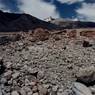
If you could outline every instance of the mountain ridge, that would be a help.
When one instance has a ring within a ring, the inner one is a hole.
[[[65,20],[60,18],[58,19],[52,20],[51,23],[58,25],[64,28],[70,28],[68,29],[72,28],[70,29],[75,28],[95,28],[95,22],[85,21],[77,21],[69,20]]]
[[[90,22],[76,21],[72,21],[64,20],[66,21],[58,19],[54,19],[48,22],[41,20],[31,15],[24,13],[11,13],[0,11],[0,32],[13,32],[26,31],[24,32],[38,28],[42,28],[52,30],[68,29],[72,29],[83,28],[95,28],[95,22]]]
[[[28,14],[23,13],[23,14],[10,13],[6,12],[0,11],[0,32],[11,32],[15,31],[13,32],[18,31],[26,31],[34,29],[40,27],[48,29],[56,29],[61,28],[59,26],[48,22],[43,21],[35,17]]]

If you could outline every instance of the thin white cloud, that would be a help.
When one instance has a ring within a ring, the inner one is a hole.
[[[49,3],[46,3],[41,0],[29,0],[29,2],[26,0],[20,0],[20,1],[22,4],[23,5],[18,5],[18,6],[20,10],[21,11],[32,15],[37,17],[41,19],[47,18],[47,17],[51,16],[56,18],[60,16],[59,15],[56,11],[56,7],[53,5]],[[19,2],[19,0],[17,1]]]
[[[11,12],[9,11],[11,10],[7,9],[6,8],[0,1],[0,10],[3,10],[5,12]]]
[[[82,7],[76,10],[76,11],[78,14],[78,18],[81,20],[91,21],[95,21],[95,3],[92,4],[88,3],[83,3]]]
[[[72,4],[78,2],[83,2],[85,0],[56,0],[62,3]]]

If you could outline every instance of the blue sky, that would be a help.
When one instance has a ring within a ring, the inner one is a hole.
[[[5,11],[12,12],[17,12],[22,13],[24,12],[32,15],[41,19],[47,18],[47,17],[51,16],[55,18],[65,18],[75,20],[91,21],[95,21],[95,0],[0,0],[0,9]]]

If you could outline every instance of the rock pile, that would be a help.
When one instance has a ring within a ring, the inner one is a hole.
[[[37,38],[35,43],[30,40],[32,37],[32,35],[29,36],[29,34],[24,35],[24,39],[19,40],[8,43],[10,44],[0,45],[0,91],[0,95],[86,95],[95,95],[95,68],[95,47],[94,43],[92,47],[90,47],[86,48],[82,46],[82,41],[83,43],[84,39],[79,39],[73,38],[73,39],[66,37],[66,35],[59,33],[50,35],[49,33],[42,30],[38,29],[36,33],[39,33],[37,37],[34,30],[34,32],[33,37]],[[80,41],[81,44],[75,44]],[[48,40],[45,39],[48,38]],[[43,32],[39,32],[40,31],[41,31]],[[40,38],[42,35],[41,39]]]

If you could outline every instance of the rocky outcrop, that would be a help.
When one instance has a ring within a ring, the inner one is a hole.
[[[49,38],[50,33],[49,32],[48,30],[40,28],[36,29],[35,29],[33,33],[33,41],[42,41],[50,39]]]

